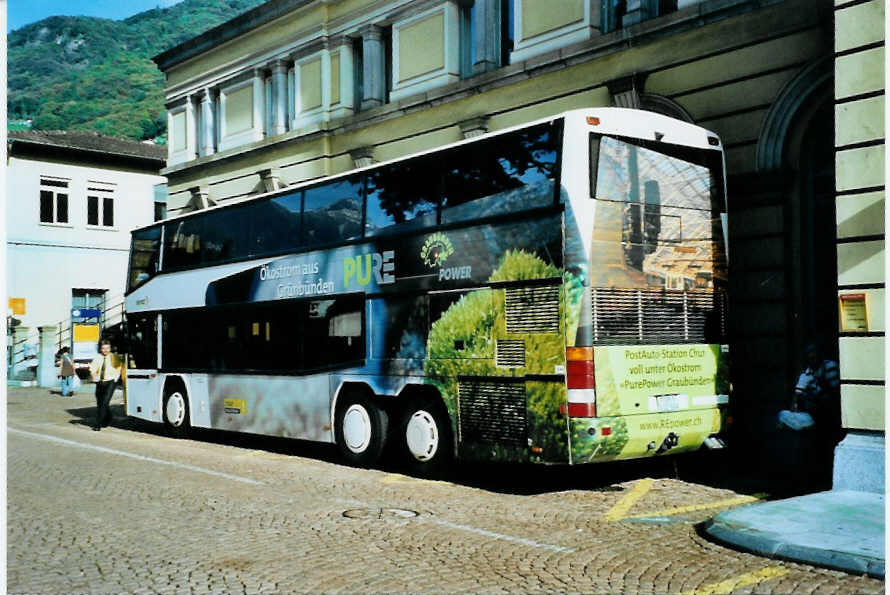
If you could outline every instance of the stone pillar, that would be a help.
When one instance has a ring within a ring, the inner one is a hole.
[[[13,375],[13,370],[16,364],[17,364],[24,360],[25,355],[23,350],[29,334],[30,329],[28,327],[16,326],[13,330],[13,335],[12,339],[13,343],[11,346],[12,350],[12,360],[9,365],[11,365],[8,376],[11,378]]]
[[[386,87],[385,74],[385,51],[381,28],[375,25],[369,25],[362,30],[363,64],[363,87],[364,95],[362,99],[361,109],[367,109],[384,104]]]
[[[340,71],[335,76],[339,76],[340,94],[340,105],[345,108],[352,109],[355,107],[355,93],[354,86],[355,82],[353,74],[354,70],[354,62],[352,40],[344,36],[339,42]]]
[[[265,74],[262,69],[258,68],[254,70],[254,76],[252,80],[253,100],[253,110],[252,119],[254,131],[259,133],[261,137],[265,132]]]
[[[288,65],[285,60],[275,60],[272,64],[271,68],[272,74],[272,121],[271,125],[270,136],[283,134],[287,129],[286,121],[287,117],[287,77]]]
[[[201,97],[201,141],[200,152],[201,156],[213,155],[214,151],[215,129],[214,125],[213,104],[213,99],[210,88],[206,88]]]
[[[501,0],[475,0],[476,21],[474,34],[475,50],[475,57],[473,67],[474,73],[479,73],[494,70],[500,66],[501,44]]]
[[[186,140],[187,160],[194,160],[198,155],[198,145],[196,132],[197,128],[196,117],[194,105],[194,97],[190,94],[186,99],[185,107],[186,121]]]
[[[296,93],[295,84],[296,80],[296,65],[292,64],[288,69],[287,74],[286,114],[286,123],[289,130],[294,130],[294,121],[296,117],[295,107]]]
[[[57,330],[57,326],[44,326],[39,328],[39,343],[37,375],[38,385],[42,387],[50,387],[57,386],[59,382],[57,378],[57,370],[55,364],[55,343]]]

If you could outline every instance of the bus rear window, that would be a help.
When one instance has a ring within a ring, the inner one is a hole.
[[[659,150],[609,137],[600,137],[593,135],[591,139],[591,165],[593,197],[603,200],[660,205],[703,210],[711,210],[722,194],[715,164],[706,163],[710,159],[719,158],[719,153],[711,150],[710,155],[704,151],[687,148],[675,148],[669,145],[657,145]]]
[[[158,272],[159,257],[161,245],[161,227],[155,227],[133,232],[128,280],[128,292],[137,288],[146,282]]]

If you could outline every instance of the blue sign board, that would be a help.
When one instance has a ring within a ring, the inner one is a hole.
[[[76,308],[71,310],[71,314],[72,318],[94,318],[98,319],[101,315],[101,310],[97,308]]]

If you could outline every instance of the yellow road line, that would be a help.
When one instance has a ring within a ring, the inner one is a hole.
[[[691,505],[632,515],[623,516],[618,518],[644,518],[651,517],[668,516],[710,509],[714,508],[727,507],[759,501],[757,497],[751,496],[739,496],[739,497],[701,504]],[[610,519],[614,521],[619,519]]]
[[[708,584],[696,589],[684,592],[680,595],[727,595],[737,588],[753,585],[761,582],[779,577],[788,573],[788,570],[780,567],[766,567],[759,571],[752,573],[743,574],[720,582]]]
[[[410,477],[399,474],[390,474],[385,475],[380,481],[383,483],[392,484],[407,483],[413,483],[417,481],[415,478]]]
[[[654,480],[650,478],[645,478],[638,481],[630,492],[624,495],[610,510],[605,513],[604,518],[611,521],[617,521],[624,517],[632,506],[649,491],[651,490]]]
[[[380,482],[388,484],[414,484],[418,483],[433,484],[448,485],[448,482],[437,480],[419,478],[393,473],[388,473],[381,478]]]

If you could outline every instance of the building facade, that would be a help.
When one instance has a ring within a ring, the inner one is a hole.
[[[35,329],[70,322],[72,308],[102,308],[122,299],[128,264],[130,230],[153,222],[164,207],[164,178],[158,174],[164,163],[166,148],[137,142],[101,136],[94,133],[14,131],[9,133],[6,218],[7,224],[7,289],[12,313],[20,328]]]
[[[858,191],[835,193],[835,167],[860,140],[835,152],[835,117],[875,119],[884,91],[850,91],[865,104],[842,100],[857,113],[846,115],[836,102],[833,65],[853,50],[833,48],[836,16],[857,6],[849,35],[860,17],[877,22],[868,11],[884,10],[880,0],[840,2],[801,0],[560,0],[273,0],[154,58],[165,75],[170,139],[167,169],[171,215],[384,161],[576,108],[613,105],[651,110],[704,126],[719,134],[726,150],[729,193],[733,358],[738,428],[760,433],[774,430],[776,413],[788,405],[805,343],[818,342],[843,364],[849,345],[883,345],[882,318],[867,337],[838,337],[838,291],[859,292],[860,277],[852,279],[845,268],[847,249],[883,254],[883,229],[854,236],[865,242],[834,242],[851,208],[883,208],[883,175],[865,185],[865,203],[855,202]],[[844,418],[850,429],[863,424],[863,411],[880,433],[884,422],[871,414],[883,407],[882,381],[873,370],[861,379],[873,384],[845,385]],[[883,289],[869,263],[866,283],[873,315],[883,305]],[[867,41],[866,59],[884,50]],[[846,379],[858,373],[846,364]]]
[[[836,451],[834,486],[884,492],[885,424],[885,273],[885,120],[885,4],[879,0],[865,2],[835,2],[834,80],[835,126],[835,199],[837,218],[837,280],[840,320],[839,342],[842,389],[842,423],[849,433]]]

